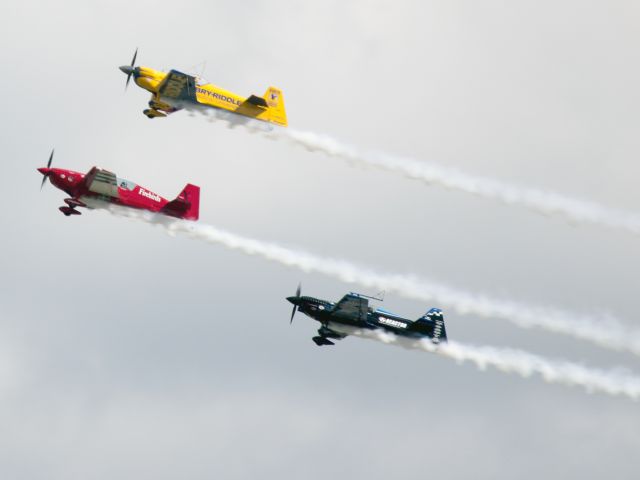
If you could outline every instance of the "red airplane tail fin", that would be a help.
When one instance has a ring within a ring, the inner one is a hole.
[[[166,214],[183,219],[197,221],[199,216],[200,187],[191,184],[187,184],[178,197],[165,205],[163,210]]]

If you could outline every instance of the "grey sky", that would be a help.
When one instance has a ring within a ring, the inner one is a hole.
[[[582,226],[371,169],[354,168],[343,162],[183,113],[151,121],[142,115],[149,95],[132,84],[124,95],[125,76],[118,70],[140,46],[138,64],[195,71],[206,60],[205,78],[234,92],[260,94],[271,84],[283,89],[291,128],[329,134],[357,146],[427,160],[506,182],[556,191],[632,211],[640,211],[637,189],[640,112],[638,52],[640,7],[633,1],[361,1],[347,2],[2,2],[0,11],[3,105],[1,146],[5,197],[0,245],[0,474],[7,479],[132,478],[418,478],[637,478],[640,404],[492,371],[481,372],[436,356],[349,338],[330,349],[317,349],[310,339],[318,326],[300,314],[289,328],[287,297],[302,280],[303,292],[334,300],[353,287],[318,275],[307,274],[98,212],[67,219],[57,211],[64,195],[49,184],[40,194],[38,172],[55,145],[55,165],[83,171],[98,164],[170,198],[189,181],[202,187],[201,220],[246,235],[348,260],[383,271],[414,273],[468,290],[586,313],[608,312],[640,328],[637,313],[639,238],[622,232]],[[620,365],[640,372],[638,359],[537,330],[521,330],[503,321],[445,313],[448,336],[459,341],[512,347],[604,368]],[[416,319],[430,306],[391,294],[383,306]]]

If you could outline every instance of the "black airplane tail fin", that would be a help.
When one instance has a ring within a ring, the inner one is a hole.
[[[447,342],[447,338],[443,313],[439,308],[432,308],[410,326],[411,329],[427,336],[435,343],[443,343]]]

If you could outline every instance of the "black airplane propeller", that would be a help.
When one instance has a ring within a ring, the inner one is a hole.
[[[54,153],[54,149],[53,148],[48,161],[46,169],[46,173],[44,173],[40,189],[41,191],[46,181],[50,174],[49,170],[51,166]]]
[[[298,307],[298,302],[295,302],[293,308],[290,321],[290,324],[292,324],[292,322]],[[299,284],[297,288],[295,298],[298,299],[300,298],[301,290],[301,284]]]

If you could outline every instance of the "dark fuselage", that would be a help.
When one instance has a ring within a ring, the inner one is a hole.
[[[337,332],[331,328],[332,324],[340,324],[355,328],[366,329],[382,329],[397,335],[414,338],[429,338],[435,343],[446,342],[446,336],[442,312],[438,309],[432,309],[419,319],[414,321],[402,317],[382,309],[374,309],[368,306],[367,300],[357,294],[347,294],[340,302],[335,303],[313,297],[305,296],[288,297],[287,300],[296,306],[299,311],[321,323],[322,327],[319,331],[320,337],[341,338],[346,334]]]

